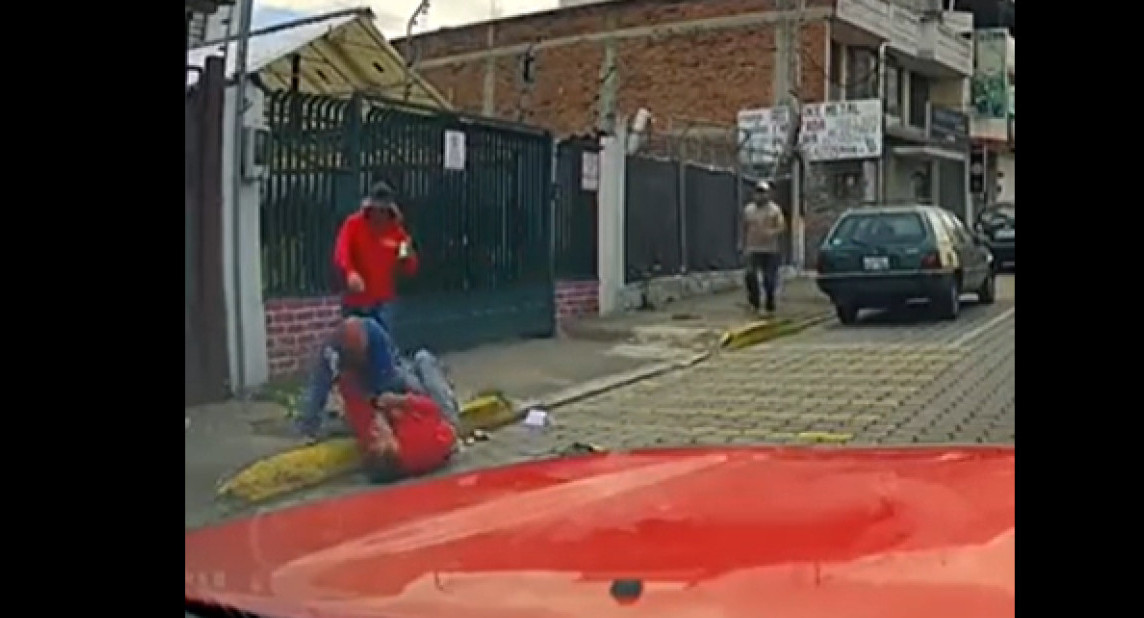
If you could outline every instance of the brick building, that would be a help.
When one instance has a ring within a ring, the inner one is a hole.
[[[433,32],[415,37],[419,71],[461,110],[525,121],[550,128],[559,135],[586,133],[645,107],[654,114],[659,129],[671,118],[699,119],[733,126],[739,109],[771,105],[775,26],[780,16],[774,0],[615,0],[592,3]],[[834,0],[807,0],[801,34],[800,93],[805,101],[821,101],[825,94],[829,18]],[[525,65],[531,55],[532,82],[525,79]],[[405,41],[394,42],[403,50]]]
[[[949,11],[949,3],[938,0],[606,0],[418,35],[413,41],[419,72],[459,109],[543,126],[562,136],[609,129],[632,118],[643,107],[653,114],[652,135],[676,134],[697,124],[733,129],[740,110],[774,106],[780,24],[796,15],[794,90],[803,104],[883,98],[882,156],[872,160],[839,160],[800,169],[802,182],[793,199],[805,216],[805,229],[791,234],[796,263],[813,264],[815,247],[840,210],[869,199],[933,201],[964,217],[968,215],[968,122],[964,117],[969,95],[968,78],[973,70],[971,32],[973,14]]]

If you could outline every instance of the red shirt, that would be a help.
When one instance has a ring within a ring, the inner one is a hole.
[[[452,454],[455,445],[456,435],[452,426],[442,415],[436,403],[430,397],[412,394],[407,397],[408,405],[399,413],[392,416],[390,423],[399,446],[402,472],[409,475],[419,475],[434,471],[443,466]]]
[[[456,438],[456,434],[451,424],[443,417],[437,404],[427,396],[412,394],[407,396],[407,405],[397,413],[388,416],[389,425],[398,444],[401,473],[412,476],[424,474],[441,468],[452,454]],[[377,424],[377,414],[373,407],[351,380],[340,380],[339,385],[344,400],[346,420],[355,435],[361,454],[366,455],[375,451],[380,436]]]
[[[396,295],[394,271],[399,267],[407,277],[414,275],[419,267],[416,254],[411,254],[404,260],[397,259],[400,245],[411,240],[408,234],[400,223],[389,223],[379,229],[373,228],[367,220],[363,211],[359,210],[345,218],[335,242],[334,253],[334,263],[343,278],[343,283],[351,272],[358,272],[365,284],[364,292],[358,293],[345,292],[343,302],[347,307],[368,308],[394,299]]]

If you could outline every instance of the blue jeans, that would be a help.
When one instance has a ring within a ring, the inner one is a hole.
[[[342,304],[341,313],[343,317],[351,317],[372,318],[382,325],[386,331],[392,344],[391,351],[394,358],[399,358],[399,352],[400,348],[397,343],[394,328],[394,322],[396,311],[396,301],[388,301],[366,308],[348,307]]]
[[[402,358],[398,361],[398,373],[407,391],[428,395],[439,407],[442,413],[459,434],[460,430],[460,408],[453,390],[438,359],[429,350],[421,349],[413,356],[412,361]]]
[[[349,307],[342,305],[341,310],[342,317],[348,317],[353,316],[367,318],[372,318],[379,322],[388,332],[392,341],[394,338],[394,324],[393,322],[396,311],[396,301],[388,301],[367,308]]]

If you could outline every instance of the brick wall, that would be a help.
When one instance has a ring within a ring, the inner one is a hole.
[[[547,12],[422,35],[416,39],[422,50],[422,74],[464,111],[483,112],[485,72],[494,70],[493,106],[495,115],[545,126],[560,135],[588,132],[596,127],[601,66],[604,60],[605,41],[591,36],[614,30],[623,34],[617,41],[617,113],[622,119],[646,106],[659,119],[686,118],[733,124],[739,109],[772,105],[774,25],[761,23],[680,26],[695,20],[757,14],[774,9],[775,0],[705,0],[701,3],[666,0],[630,0]],[[801,97],[806,103],[824,100],[827,23],[821,19],[804,23],[800,37]],[[523,49],[512,48],[540,41],[545,44],[535,50],[535,82],[524,98],[526,87],[519,76]],[[631,28],[673,26],[675,30],[636,32]],[[833,0],[807,0],[810,7],[830,7]],[[492,33],[492,62],[488,62],[490,28]],[[522,101],[524,115],[517,116]]]
[[[556,281],[556,296],[557,320],[561,320],[589,315],[597,315],[599,310],[599,285],[597,281]]]
[[[293,375],[303,371],[314,357],[319,344],[340,318],[338,297],[321,298],[277,299],[268,301],[264,304],[266,316],[267,340],[267,353],[271,378]]]
[[[316,355],[319,344],[330,332],[340,317],[340,306],[338,296],[312,298],[278,299],[268,301],[264,304],[266,317],[267,339],[267,350],[270,377],[275,378],[296,375],[308,369],[308,365]],[[597,314],[599,308],[598,281],[557,281],[555,299],[558,320]]]

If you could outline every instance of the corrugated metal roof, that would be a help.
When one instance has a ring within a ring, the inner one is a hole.
[[[395,98],[403,97],[408,87],[410,102],[441,108],[449,108],[447,101],[429,84],[418,75],[409,73],[404,60],[374,25],[372,13],[365,10],[353,10],[319,16],[266,28],[252,33],[248,45],[248,73],[257,73],[267,87],[284,89],[289,87],[294,76],[292,57],[298,55],[301,60],[298,75],[300,91],[315,94],[347,95],[353,92],[369,93]],[[229,80],[234,76],[237,41],[232,40],[206,44],[188,51],[188,65],[202,67],[209,56],[221,56],[226,45],[226,75]],[[198,80],[197,72],[187,71],[188,85]]]
[[[278,30],[261,34],[253,34],[248,41],[247,72],[257,72],[276,60],[298,50],[326,34],[357,19],[356,15],[341,15],[287,29]],[[188,51],[188,65],[203,67],[206,56],[223,55],[222,47],[224,43],[211,43]],[[233,40],[226,43],[226,72],[227,80],[233,78],[237,53],[237,41]]]

